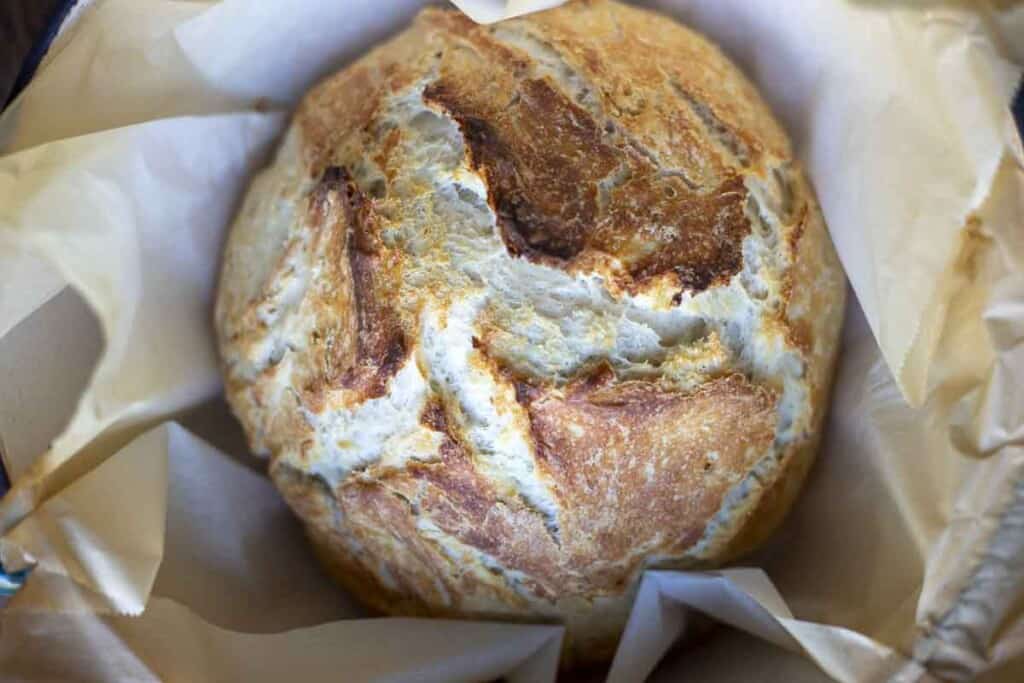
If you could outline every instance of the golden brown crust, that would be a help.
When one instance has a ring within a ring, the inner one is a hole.
[[[810,467],[825,407],[843,305],[843,279],[810,187],[792,160],[787,141],[752,87],[716,48],[677,23],[612,2],[593,0],[483,28],[455,12],[426,9],[409,30],[314,88],[304,100],[274,167],[252,189],[228,244],[216,314],[229,398],[256,450],[271,454],[270,474],[334,574],[374,608],[392,613],[565,622],[567,662],[610,656],[644,568],[715,565],[750,550],[779,523]]]
[[[547,43],[550,32],[565,39],[566,26],[542,22],[520,35],[525,47],[510,47],[487,28],[449,19],[446,13],[428,12],[425,17],[447,27],[466,49],[449,51],[440,62],[440,76],[423,91],[425,100],[441,108],[459,123],[476,167],[488,179],[489,199],[499,216],[503,238],[512,253],[574,270],[595,253],[616,257],[628,274],[627,288],[668,271],[675,273],[679,287],[695,292],[728,280],[742,267],[741,244],[751,226],[744,212],[747,190],[733,166],[750,164],[754,146],[734,141],[725,157],[742,149],[741,159],[728,159],[710,152],[706,139],[693,147],[707,149],[702,163],[713,166],[717,179],[711,187],[690,177],[694,170],[660,164],[652,151],[643,147],[636,134],[650,118],[642,115],[647,106],[658,108],[677,125],[674,132],[694,141],[708,134],[699,129],[711,120],[717,134],[733,141],[740,138],[714,114],[710,103],[698,100],[670,73],[640,73],[623,89],[639,103],[635,114],[621,108],[611,76],[623,77],[603,62],[612,59],[592,37],[585,42],[592,47],[584,61],[592,71],[590,83],[603,94],[603,102],[579,103],[591,97],[589,86],[573,94],[537,69],[527,48],[556,51],[558,43]],[[568,50],[556,58],[571,63]],[[618,57],[614,64],[633,64]]]
[[[426,70],[424,63],[432,49],[430,42],[437,38],[425,31],[407,31],[378,47],[349,67],[316,85],[303,99],[295,115],[295,124],[301,130],[303,141],[303,160],[312,177],[319,177],[328,166],[345,165],[338,160],[353,157],[353,151],[364,149],[380,133],[373,126],[383,97],[408,85]]]

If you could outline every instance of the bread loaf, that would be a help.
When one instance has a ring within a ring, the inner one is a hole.
[[[453,11],[426,8],[408,30],[314,88],[304,99],[271,166],[253,181],[229,237],[215,312],[227,394],[255,452],[269,457],[269,472],[334,574],[368,604],[386,613],[565,623],[567,662],[610,657],[644,569],[718,566],[753,548],[776,526],[799,488],[813,457],[827,398],[844,303],[844,280],[815,199],[781,129],[751,84],[709,41],[665,17],[609,1],[594,0],[484,27]]]

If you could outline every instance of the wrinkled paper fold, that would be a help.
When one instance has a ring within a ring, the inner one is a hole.
[[[68,426],[25,467],[18,466],[14,490],[0,502],[0,559],[8,569],[32,567],[25,586],[0,613],[0,669],[26,680],[76,674],[103,680],[278,680],[288,675],[323,681],[343,670],[358,680],[554,680],[561,637],[560,627],[368,618],[320,573],[293,518],[265,478],[166,418],[215,397],[219,384],[209,313],[224,231],[248,178],[264,161],[296,100],[311,84],[408,22],[421,2],[347,2],[96,0],[83,10],[25,91],[0,121],[0,338],[69,283],[96,314],[106,346]],[[1006,105],[1020,73],[1011,39],[1024,25],[1019,9],[846,1],[799,4],[660,0],[650,4],[710,35],[753,77],[789,131],[814,184],[854,292],[827,433],[806,490],[779,534],[750,561],[761,569],[646,573],[609,681],[641,680],[702,614],[804,658],[835,680],[961,681],[985,672],[1014,681],[1024,656],[1024,448],[1024,158]],[[560,3],[556,0],[460,0],[457,4],[481,23]]]

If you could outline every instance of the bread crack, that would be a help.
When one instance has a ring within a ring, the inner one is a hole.
[[[669,79],[671,88],[701,122],[710,138],[714,140],[732,157],[733,161],[741,167],[746,168],[750,166],[752,153],[750,146],[723,121],[717,116],[710,106],[681,85],[676,79]]]

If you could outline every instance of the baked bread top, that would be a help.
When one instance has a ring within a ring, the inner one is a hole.
[[[424,614],[556,619],[568,622],[571,646],[594,658],[613,647],[642,569],[717,564],[751,548],[774,527],[803,479],[820,428],[844,305],[845,282],[811,190],[772,114],[743,75],[707,40],[669,19],[610,1],[580,2],[492,26],[478,26],[457,12],[426,8],[408,30],[313,89],[303,100],[273,164],[253,182],[229,237],[215,315],[228,395],[255,452],[271,456],[270,472],[328,561],[357,593],[384,610]]]

